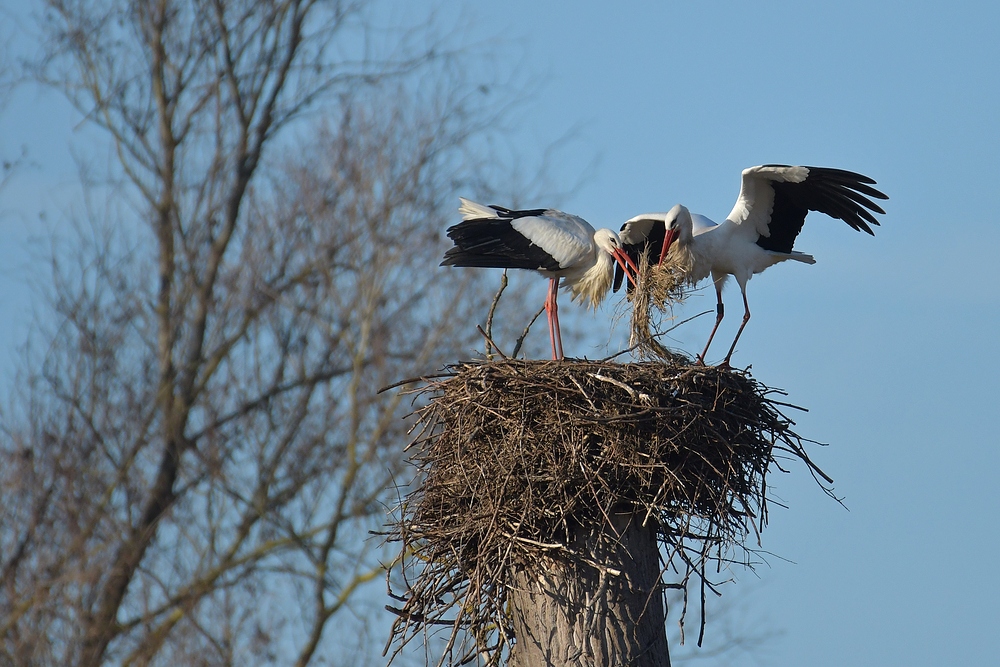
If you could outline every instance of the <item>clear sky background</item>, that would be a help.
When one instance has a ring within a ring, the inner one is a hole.
[[[992,561],[1000,546],[998,419],[1000,294],[996,255],[1000,234],[994,210],[1000,179],[1000,6],[995,3],[868,2],[524,2],[477,10],[481,35],[523,35],[522,65],[542,80],[523,128],[526,141],[551,139],[577,126],[577,138],[555,166],[569,183],[597,156],[586,182],[561,205],[600,226],[614,226],[637,213],[666,210],[679,202],[720,222],[735,203],[742,168],[768,162],[840,167],[871,175],[890,197],[883,225],[872,238],[819,214],[811,214],[796,247],[817,257],[817,265],[782,264],[751,280],[748,291],[753,315],[733,360],[764,383],[788,390],[790,402],[810,408],[809,414],[795,415],[801,435],[831,444],[812,453],[834,480],[849,512],[820,493],[802,467],[771,478],[772,490],[790,509],[774,508],[762,540],[771,564],[740,576],[726,593],[741,600],[739,624],[748,632],[769,627],[782,633],[751,653],[730,655],[727,665],[994,665],[1000,652],[1000,588]],[[739,291],[731,284],[726,295],[730,310],[713,353],[721,359],[739,323]],[[713,322],[707,317],[686,327],[677,344],[691,353],[699,351]],[[709,287],[678,311],[682,316],[714,307],[714,295]],[[602,332],[594,338],[606,339],[602,317],[581,319]],[[578,346],[568,354],[596,353]]]
[[[558,204],[600,226],[614,227],[637,213],[667,210],[677,202],[720,222],[735,203],[742,168],[768,162],[838,167],[871,175],[891,198],[874,239],[817,213],[811,215],[795,247],[816,257],[815,267],[789,262],[752,279],[748,291],[753,314],[733,361],[765,384],[786,389],[790,402],[810,409],[795,415],[799,434],[831,445],[811,452],[833,478],[848,510],[824,496],[801,466],[770,479],[774,495],[789,508],[773,507],[762,547],[774,555],[754,573],[739,571],[725,594],[740,603],[736,624],[747,632],[778,631],[762,648],[729,656],[727,665],[994,665],[1000,652],[1000,588],[992,561],[1000,547],[1000,452],[997,445],[1000,297],[996,255],[1000,237],[995,211],[1000,170],[1000,5],[994,2],[548,2],[513,0],[492,4],[447,0],[443,7],[463,17],[465,38],[496,49],[496,61],[531,82],[511,143],[526,153],[571,134],[549,167],[553,184],[577,187]],[[0,366],[9,380],[11,346],[24,337],[31,314],[22,281],[30,270],[24,249],[44,210],[49,221],[78,196],[77,177],[66,146],[82,139],[74,114],[49,94],[20,94],[0,116],[0,145],[7,154],[25,144],[35,165],[0,200]],[[567,354],[601,356],[609,343],[607,320],[619,298],[597,315],[572,316],[565,296],[564,327],[593,332],[583,340],[567,341]],[[725,294],[730,309],[709,359],[722,357],[739,323],[739,292],[732,284]],[[673,344],[693,354],[701,349],[712,322],[706,317],[682,328]],[[714,307],[714,293],[705,288],[678,311],[681,317]]]

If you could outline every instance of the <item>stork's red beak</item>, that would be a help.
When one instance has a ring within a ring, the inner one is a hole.
[[[639,271],[635,263],[629,255],[620,248],[616,248],[612,253],[613,256],[622,268],[627,278],[635,287]]]
[[[658,264],[662,264],[668,253],[670,247],[676,240],[678,236],[678,232],[677,229],[669,229],[665,236]]]

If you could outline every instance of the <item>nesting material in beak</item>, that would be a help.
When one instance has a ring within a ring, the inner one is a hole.
[[[637,282],[639,274],[639,268],[628,254],[620,249],[617,249],[612,252],[614,258],[621,267],[629,283],[635,286]]]
[[[657,338],[660,321],[665,317],[671,320],[673,304],[682,302],[686,297],[692,263],[690,252],[673,243],[661,264],[651,264],[645,254],[640,255],[638,271],[638,286],[630,295],[633,308],[632,314],[630,346],[636,345],[640,356],[671,360],[675,355],[662,345]]]

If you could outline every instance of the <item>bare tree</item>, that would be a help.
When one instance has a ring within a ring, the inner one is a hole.
[[[469,327],[486,309],[464,289],[476,274],[436,274],[444,222],[452,217],[454,189],[487,122],[483,94],[450,75],[451,57],[422,30],[402,36],[385,57],[374,57],[365,3],[309,0],[48,0],[45,13],[46,55],[31,72],[60,90],[111,139],[114,159],[98,192],[112,192],[106,205],[93,205],[68,244],[53,246],[49,313],[37,325],[14,396],[0,424],[0,664],[307,664],[319,662],[330,623],[368,581],[381,577],[378,543],[364,538],[383,521],[383,505],[401,466],[405,406],[398,394],[376,394],[385,384],[422,373],[474,347]]]

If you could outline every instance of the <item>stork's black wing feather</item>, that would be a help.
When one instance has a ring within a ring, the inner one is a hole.
[[[877,183],[873,179],[857,173],[833,168],[808,167],[808,176],[800,183],[772,181],[771,186],[775,193],[770,222],[768,226],[770,237],[761,236],[756,244],[765,249],[777,252],[790,253],[809,211],[817,211],[844,221],[854,229],[874,235],[870,225],[880,225],[873,213],[884,214],[884,210],[870,199],[889,199],[886,195],[873,187]],[[770,167],[782,167],[786,165],[764,165]]]
[[[632,243],[623,242],[621,248],[632,260],[636,266],[640,266],[640,259],[644,254],[649,265],[658,260],[666,234],[666,227],[663,220],[651,219],[651,225],[649,233],[642,239]],[[620,265],[616,263],[613,284],[613,292],[618,292],[625,277],[624,271]],[[626,292],[630,295],[634,287],[632,281],[626,281]],[[634,220],[622,225],[620,231],[625,232],[626,227],[633,222],[641,222],[648,219]]]
[[[497,205],[489,205],[489,208],[491,208],[498,212],[503,218],[515,219],[525,217],[540,216],[547,212],[550,209],[535,209],[519,210],[511,209]]]
[[[512,227],[510,218],[484,218],[464,221],[447,229],[447,235],[456,245],[445,253],[441,266],[505,268],[558,271],[561,267],[552,256]],[[540,210],[536,212],[519,211],[510,213],[525,213],[511,217],[524,217],[545,212]],[[492,207],[503,215],[507,215],[506,209]]]

